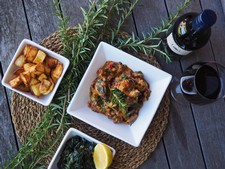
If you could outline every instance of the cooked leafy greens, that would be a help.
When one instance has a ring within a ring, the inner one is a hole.
[[[66,142],[65,147],[60,156],[60,159],[57,165],[59,169],[95,169],[95,167],[92,155],[96,144],[92,142],[87,141],[86,139],[82,138],[79,136],[75,136],[71,138]]]

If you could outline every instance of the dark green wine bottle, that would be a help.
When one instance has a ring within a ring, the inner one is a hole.
[[[172,28],[168,31],[166,41],[165,39],[166,46],[166,50],[173,55],[181,55],[179,56],[187,55],[193,51],[201,48],[209,41],[211,33],[211,26],[215,24],[217,17],[214,11],[213,11],[209,9],[205,9],[207,10],[203,10],[200,14],[194,13],[187,13],[179,17],[175,22]]]

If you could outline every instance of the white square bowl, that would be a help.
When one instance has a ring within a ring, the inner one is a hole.
[[[57,150],[50,163],[48,167],[48,169],[58,169],[57,164],[60,158],[60,154],[61,154],[65,146],[65,144],[70,138],[75,136],[79,136],[87,140],[88,141],[98,144],[99,143],[103,143],[99,141],[78,130],[74,128],[70,128],[67,132],[60,144]],[[111,150],[113,155],[114,158],[116,152],[115,149],[107,145]]]
[[[6,71],[2,80],[2,84],[6,87],[22,95],[39,103],[45,106],[48,106],[51,102],[63,77],[69,65],[69,60],[66,58],[34,42],[30,40],[26,39],[24,39],[20,44]],[[36,96],[31,94],[30,92],[24,92],[17,89],[13,88],[9,85],[9,81],[12,80],[13,74],[18,68],[14,63],[17,58],[22,52],[26,44],[27,46],[28,44],[33,46],[41,50],[47,54],[49,56],[58,59],[63,65],[63,71],[60,77],[54,87],[53,91],[52,91],[47,95],[43,95],[39,97]]]
[[[172,76],[169,74],[143,61],[108,44],[104,42],[101,42],[98,47],[89,66],[82,79],[73,98],[70,103],[68,107],[67,112],[73,116],[107,133],[132,145],[138,147],[155,114],[158,107],[171,80]],[[89,99],[89,95],[90,87],[93,81],[97,76],[96,72],[99,68],[103,66],[105,62],[109,60],[125,64],[129,67],[134,71],[140,71],[144,74],[144,78],[150,85],[151,93],[148,101],[145,101],[142,108],[140,109],[138,117],[136,121],[132,125],[120,124],[115,124],[112,120],[105,116],[99,113],[94,112],[87,106]]]

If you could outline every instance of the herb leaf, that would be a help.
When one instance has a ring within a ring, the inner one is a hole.
[[[110,101],[114,104],[118,105],[119,109],[120,110],[125,114],[127,114],[128,110],[128,105],[125,100],[127,96],[122,92],[119,89],[115,88],[111,88],[110,91]]]

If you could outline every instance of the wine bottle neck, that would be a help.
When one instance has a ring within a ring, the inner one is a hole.
[[[205,10],[195,17],[192,22],[192,34],[197,34],[199,33],[207,30],[210,29],[211,26],[215,24],[217,17],[214,11],[207,9]]]

